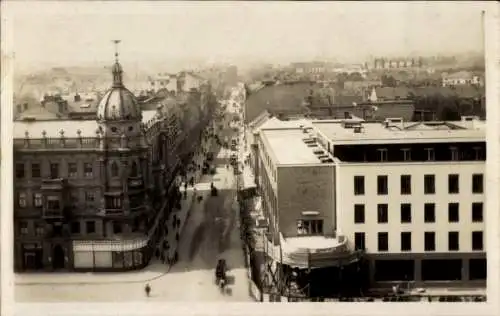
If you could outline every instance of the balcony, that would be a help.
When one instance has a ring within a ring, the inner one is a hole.
[[[55,178],[57,179],[44,179],[42,180],[41,189],[44,190],[58,191],[63,190],[64,186],[65,188],[66,183],[65,179],[59,178]]]
[[[65,216],[63,211],[59,209],[46,209],[42,211],[42,218],[47,219],[56,220],[60,220],[64,219]]]
[[[99,210],[98,215],[103,216],[121,216],[125,215],[125,211],[123,209],[111,208],[103,208]]]

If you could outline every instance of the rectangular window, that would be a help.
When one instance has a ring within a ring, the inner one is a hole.
[[[454,223],[459,222],[459,203],[449,203],[448,206],[448,219],[450,223]]]
[[[35,234],[38,236],[43,236],[45,232],[45,228],[43,223],[36,223],[35,226]]]
[[[427,153],[427,161],[434,161],[435,159],[435,152],[434,148],[425,148],[425,150]]]
[[[72,178],[76,178],[77,176],[77,164],[73,162],[69,162],[71,163],[68,163],[68,177]]]
[[[381,148],[383,149],[377,149],[378,153],[379,151],[379,156],[380,162],[384,162],[388,160],[388,150],[385,148]]]
[[[25,164],[23,163],[16,163],[16,178],[19,179],[24,179],[25,177]]]
[[[116,234],[121,234],[122,232],[122,224],[119,222],[113,222],[113,233]]]
[[[323,233],[323,220],[298,220],[297,223],[297,234],[300,235],[304,236],[311,235],[322,235]]]
[[[475,156],[475,160],[484,160],[483,149],[480,147],[474,147],[473,150],[474,148]]]
[[[427,174],[428,175],[424,175],[424,194],[435,194],[435,175]]]
[[[29,234],[28,222],[24,221],[21,221],[19,224],[19,226],[20,234],[25,235]]]
[[[388,223],[388,204],[378,204],[377,207],[377,222],[380,223]]]
[[[411,251],[412,247],[412,243],[411,232],[401,232],[401,251]]]
[[[435,251],[435,232],[425,232],[424,235],[424,250],[427,251]]]
[[[483,203],[481,202],[476,202],[472,203],[472,222],[483,222]]]
[[[41,176],[41,168],[39,163],[31,163],[31,177],[34,178],[40,178]]]
[[[481,194],[484,192],[484,188],[483,187],[484,183],[483,174],[473,174],[472,177],[472,193],[477,194]]]
[[[411,194],[411,175],[401,175],[401,184],[400,182],[401,189],[401,193],[402,195],[406,195]]]
[[[122,198],[120,197],[116,197],[112,199],[112,208],[116,209],[120,209],[122,206]]]
[[[483,241],[483,232],[481,231],[473,231],[472,234],[472,250],[475,251],[482,251],[484,248]]]
[[[59,163],[51,163],[50,166],[50,178],[53,179],[58,179],[60,177],[59,174]]]
[[[87,221],[86,224],[86,230],[87,234],[91,234],[96,232],[95,221]]]
[[[380,195],[387,195],[388,193],[388,176],[384,175],[379,175],[381,176],[377,176],[377,194]]]
[[[94,192],[92,192],[86,191],[85,194],[85,201],[88,202],[94,202],[95,198]]]
[[[412,219],[412,213],[411,204],[407,203],[403,203],[402,205],[401,203],[400,213],[401,211],[401,223],[411,223]]]
[[[26,208],[27,206],[27,200],[26,193],[24,192],[19,192],[18,195],[18,207],[21,208]]]
[[[458,194],[459,192],[459,175],[457,174],[452,174],[448,175],[448,188],[449,194]]]
[[[35,208],[42,208],[43,204],[43,197],[41,193],[35,193],[33,196],[33,204]]]
[[[357,224],[363,224],[365,221],[365,205],[363,204],[355,204],[354,209],[354,223]]]
[[[355,248],[357,250],[363,250],[366,248],[365,239],[365,233],[363,232],[355,232],[354,238]]]
[[[72,222],[71,225],[71,232],[74,234],[80,234],[81,230],[81,226],[80,222]]]
[[[459,249],[459,232],[455,231],[451,231],[453,232],[448,232],[448,250],[451,251],[458,251]]]
[[[47,209],[52,210],[60,210],[60,201],[57,197],[53,197],[49,196],[47,198]]]
[[[354,176],[354,194],[357,195],[364,195],[365,193],[365,181],[364,176]]]
[[[453,161],[458,161],[459,159],[459,151],[457,147],[450,147],[450,153],[452,162]]]
[[[425,203],[424,206],[424,222],[427,223],[434,223],[435,221],[435,204],[433,203]]]
[[[411,161],[411,149],[407,148],[403,148],[405,149],[401,149],[401,150],[403,154],[403,160],[406,161]]]
[[[84,176],[88,178],[92,178],[93,176],[93,167],[92,163],[84,163]]]
[[[388,251],[388,233],[386,232],[379,232],[378,235],[378,251]]]

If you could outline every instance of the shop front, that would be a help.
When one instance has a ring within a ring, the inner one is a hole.
[[[20,254],[21,259],[20,261],[21,265],[20,270],[27,271],[32,271],[43,270],[44,267],[43,262],[43,248],[41,242],[33,242],[29,243],[23,243],[19,246],[21,247]]]
[[[148,263],[150,259],[150,246],[147,237],[142,239],[123,241],[73,241],[74,269],[77,271],[122,271],[140,269],[144,268]]]

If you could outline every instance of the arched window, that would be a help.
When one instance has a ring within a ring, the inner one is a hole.
[[[138,167],[136,162],[134,160],[131,165],[131,177],[137,177],[138,175]]]
[[[118,177],[119,175],[119,168],[116,162],[113,162],[111,166],[111,176],[114,177]]]

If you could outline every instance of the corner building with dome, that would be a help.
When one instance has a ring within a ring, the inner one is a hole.
[[[212,115],[214,105],[209,83],[203,83],[198,90],[192,89],[184,95],[156,97],[146,102],[139,102],[123,83],[123,70],[117,59],[112,68],[112,86],[101,98],[97,107],[95,120],[38,120],[34,118],[26,118],[14,122],[14,266],[16,271],[111,271],[140,269],[148,264],[154,252],[156,244],[164,229],[164,221],[178,204],[179,194],[175,179],[192,156]],[[189,102],[195,99],[200,102]]]

